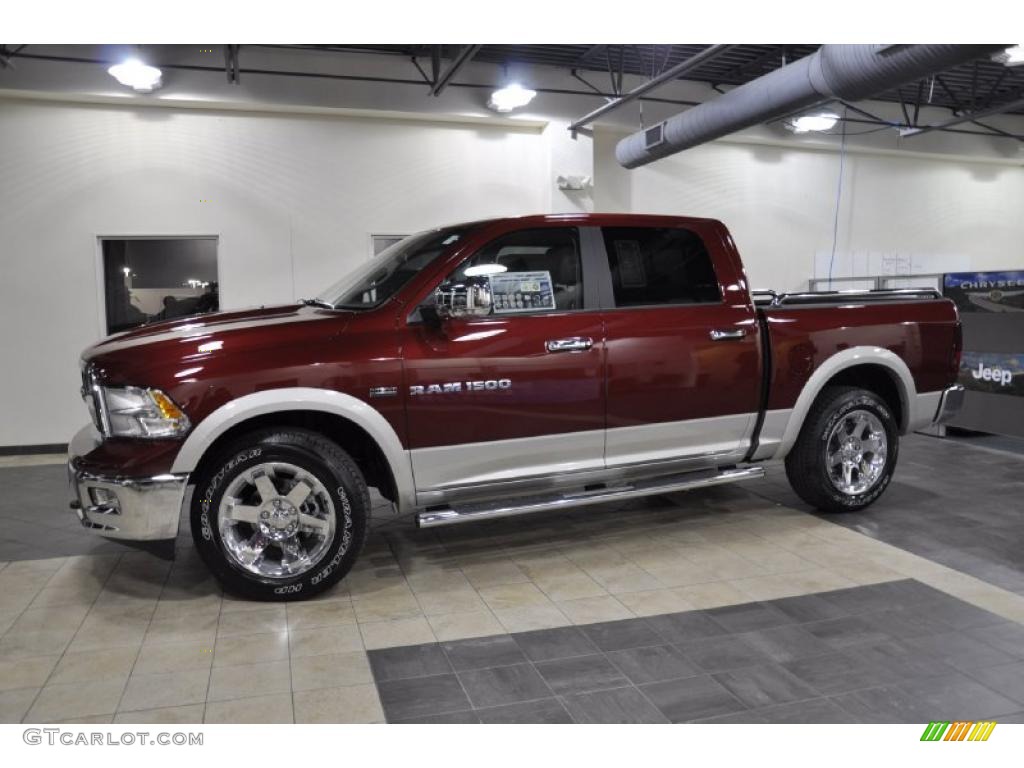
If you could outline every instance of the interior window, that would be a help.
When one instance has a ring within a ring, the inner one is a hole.
[[[515,232],[492,241],[450,275],[444,284],[451,285],[474,280],[487,282],[491,294],[492,314],[497,315],[583,309],[583,279],[578,235],[576,228],[542,228]]]
[[[710,303],[721,302],[721,294],[708,250],[700,236],[690,230],[682,228],[603,228],[603,234],[611,272],[615,303],[618,307]]]
[[[217,238],[105,238],[101,240],[107,332],[111,334],[121,332],[148,323],[217,311],[219,307],[217,267]]]

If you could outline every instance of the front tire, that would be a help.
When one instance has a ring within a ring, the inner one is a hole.
[[[796,442],[785,461],[786,473],[792,488],[804,501],[824,512],[837,513],[857,511],[866,508],[880,497],[890,482],[896,466],[899,443],[898,425],[890,410],[883,400],[870,391],[850,386],[834,386],[825,389],[810,410]]]
[[[366,482],[353,460],[332,441],[307,430],[289,428],[257,431],[236,440],[204,467],[197,479],[190,512],[193,539],[201,557],[226,590],[247,598],[262,600],[300,600],[319,594],[340,581],[354,565],[365,539],[370,503]]]

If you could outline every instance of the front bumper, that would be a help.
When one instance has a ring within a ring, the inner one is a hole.
[[[962,409],[964,402],[966,390],[963,386],[958,384],[950,387],[943,391],[935,417],[934,423],[939,424],[946,423],[952,418]]]
[[[126,477],[98,474],[82,468],[82,456],[94,447],[98,438],[91,425],[79,432],[69,445],[68,474],[71,496],[71,507],[84,527],[91,529],[103,536],[116,539],[146,541],[172,539],[177,536],[180,516],[188,479],[187,475],[163,474],[147,477]]]

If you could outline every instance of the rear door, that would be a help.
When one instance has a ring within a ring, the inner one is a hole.
[[[607,396],[606,465],[612,467],[683,460],[685,465],[720,466],[740,460],[749,446],[759,405],[761,381],[759,330],[742,271],[714,226],[602,227],[602,240],[609,269],[613,307],[605,312]]]
[[[446,320],[439,329],[423,323],[408,326],[404,353],[408,431],[414,475],[420,504],[430,504],[456,491],[464,495],[474,487],[514,481],[543,487],[567,473],[603,467],[605,406],[602,323],[595,290],[584,273],[580,231],[576,227],[556,226],[517,231],[496,238],[465,260],[445,282],[486,276],[492,289],[493,305],[489,315]]]

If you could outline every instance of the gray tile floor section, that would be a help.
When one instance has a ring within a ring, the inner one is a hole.
[[[432,723],[654,723],[677,722],[808,723],[924,723],[940,719],[1020,721],[1024,716],[1024,628],[911,579],[796,597],[634,619],[369,651],[370,664],[388,722]]]
[[[121,554],[126,551],[124,546],[101,538],[83,529],[69,509],[69,496],[66,467],[62,464],[0,468],[0,487],[5,488],[3,500],[0,504],[0,561],[16,561],[89,554]]]
[[[1024,594],[1024,455],[983,449],[963,440],[950,440],[914,434],[902,439],[895,478],[880,500],[862,512],[824,517],[829,520],[1012,592]],[[783,471],[773,471],[765,480],[746,484],[744,488],[795,509],[815,512],[791,491]]]
[[[1024,456],[1024,437],[1004,435],[998,435],[951,429],[947,435],[947,437],[957,442]]]

